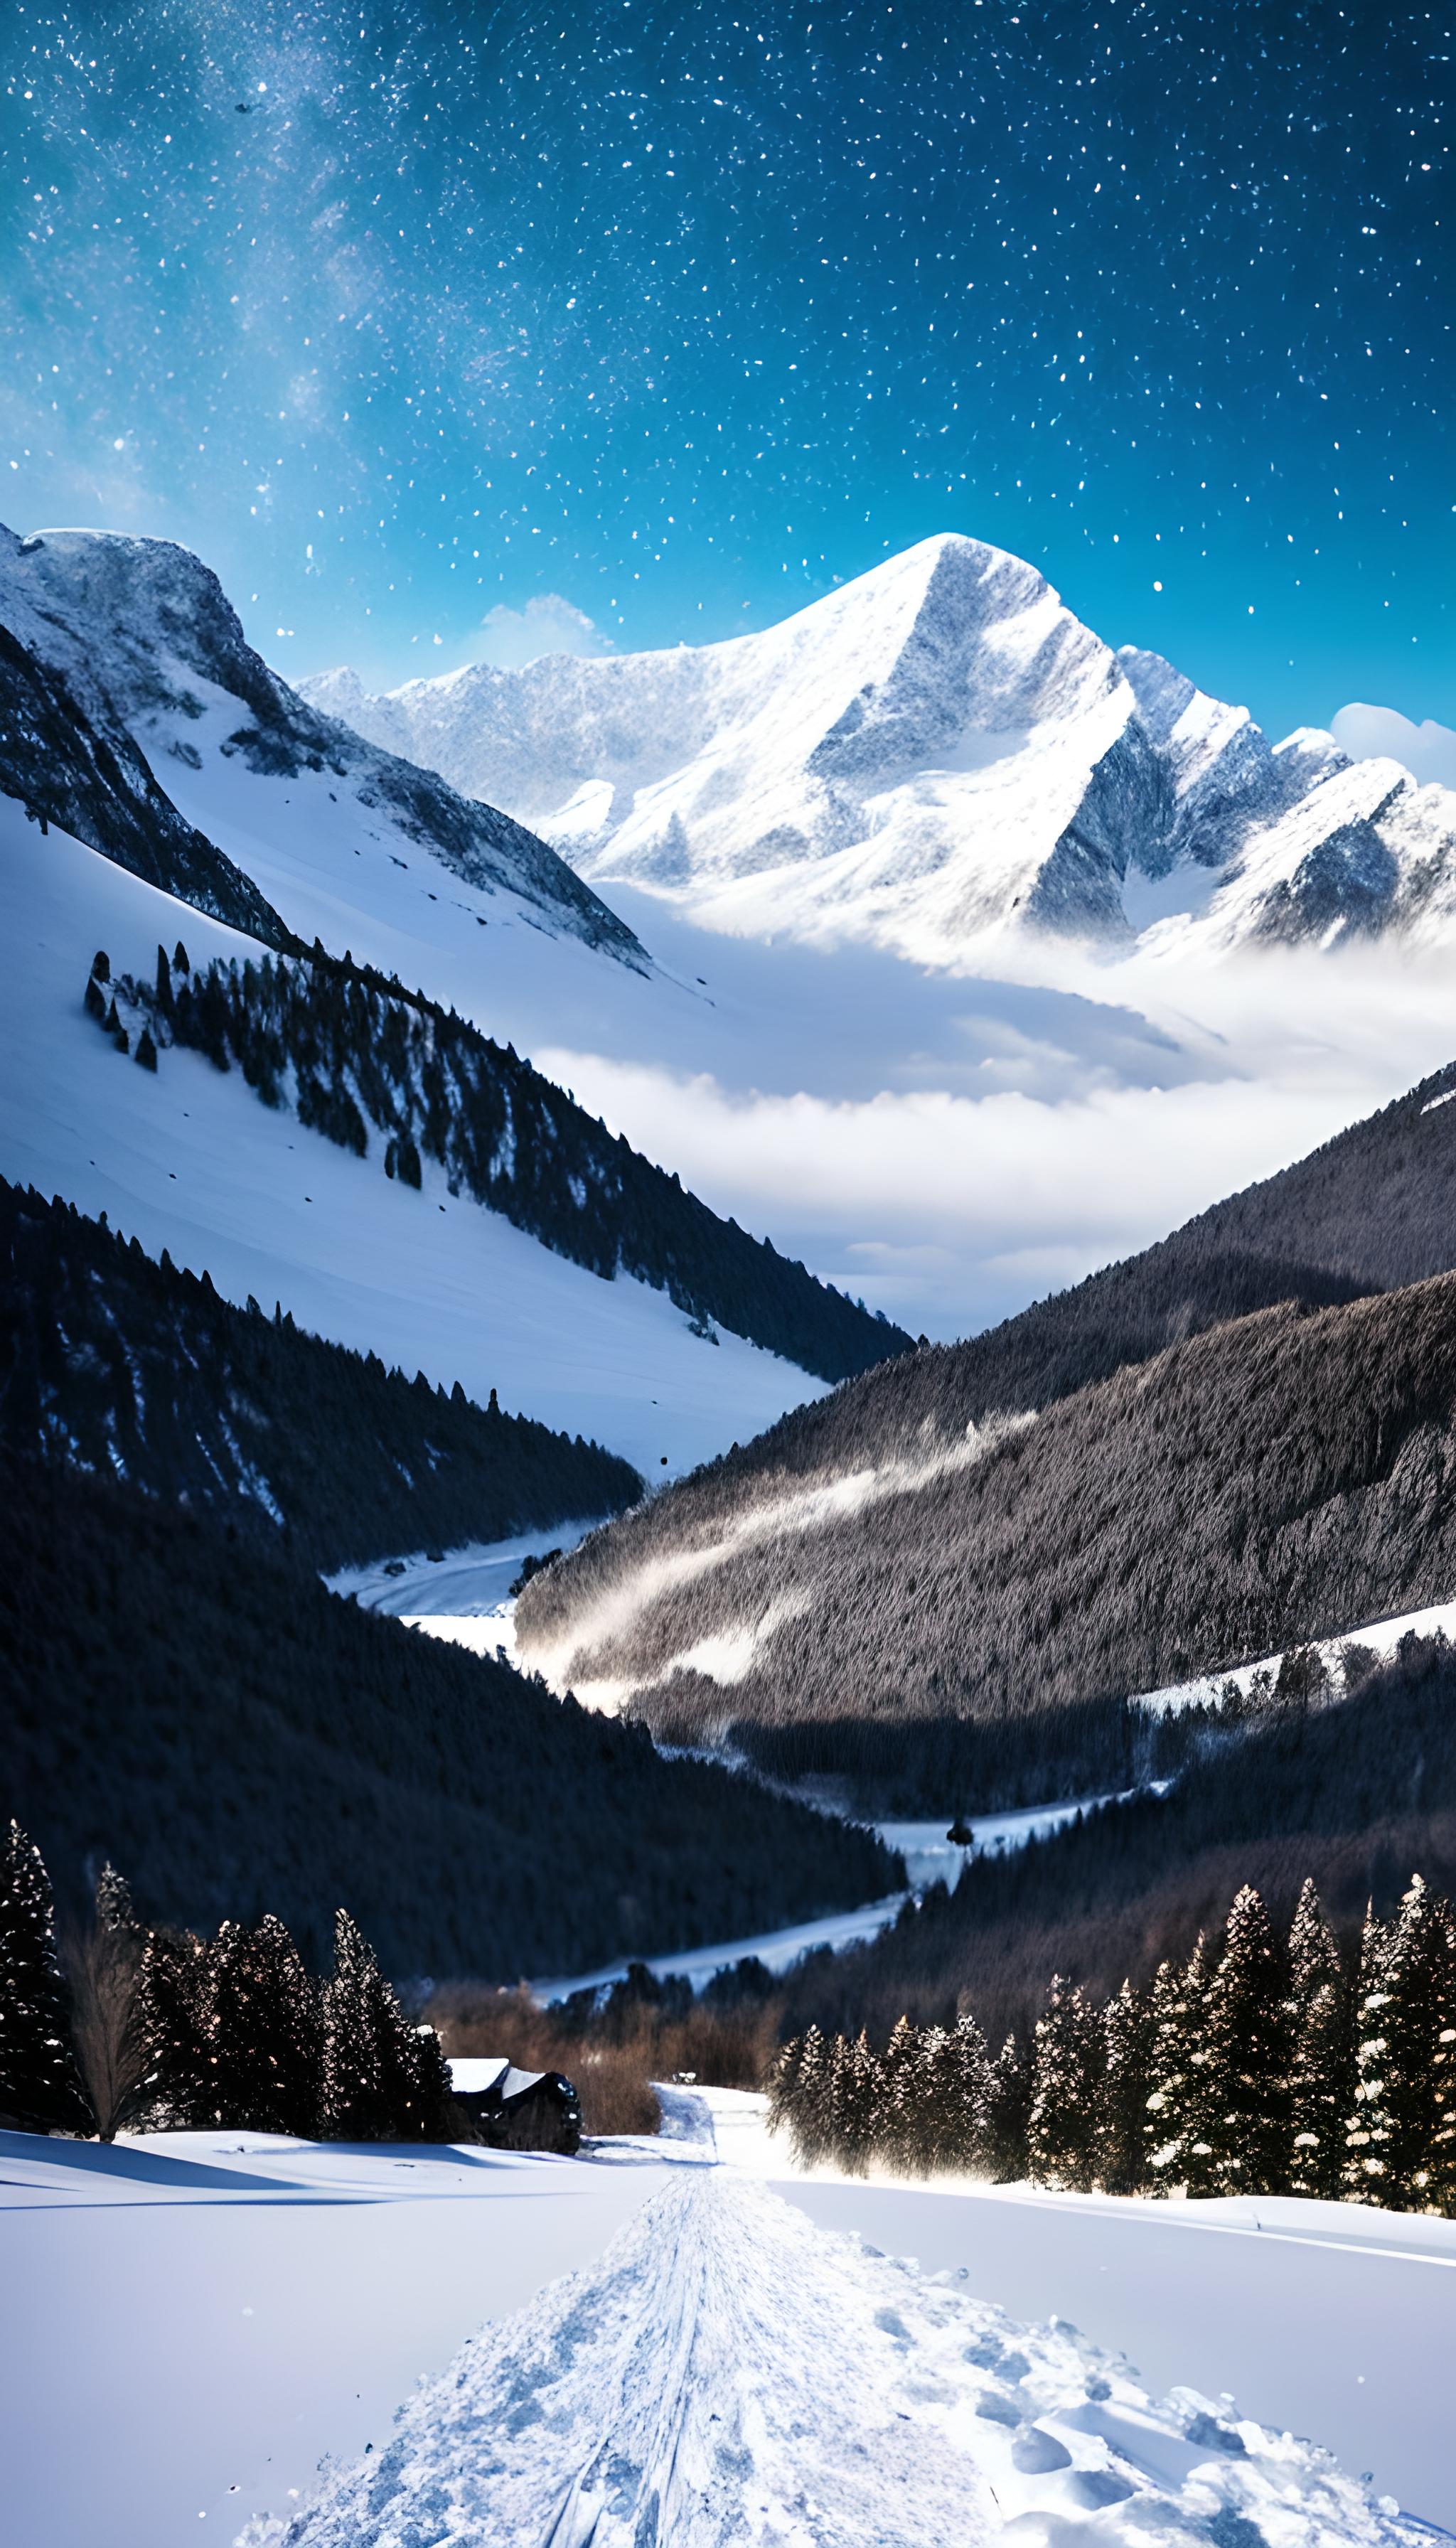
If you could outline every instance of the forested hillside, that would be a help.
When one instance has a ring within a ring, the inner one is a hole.
[[[926,1347],[789,1414],[724,1464],[736,1487],[764,1473],[847,1473],[912,1449],[923,1427],[952,1432],[990,1413],[1039,1410],[1199,1331],[1286,1300],[1320,1307],[1362,1297],[1456,1268],[1456,1074],[1455,1062],[1287,1169],[1222,1202],[1149,1248],[965,1341]]]
[[[821,1377],[836,1381],[909,1347],[912,1339],[706,1207],[515,1054],[433,1001],[316,947],[308,960],[214,965],[196,972],[159,949],[156,983],[111,982],[104,954],[86,989],[87,1005],[135,1057],[152,1065],[171,1044],[199,1049],[222,1071],[236,1065],[264,1105],[293,1107],[301,1122],[364,1158],[375,1136],[383,1173],[418,1189],[426,1159],[443,1168],[452,1192],[464,1191],[558,1252],[606,1279],[624,1272],[665,1292],[707,1332],[714,1321]]]
[[[1114,1992],[1125,1973],[1141,1986],[1164,1957],[1181,1964],[1202,1934],[1214,1935],[1237,1886],[1255,1884],[1280,1922],[1290,1920],[1305,1880],[1313,1877],[1348,1949],[1354,1950],[1368,1902],[1383,1918],[1393,1911],[1414,1865],[1440,1892],[1456,1891],[1456,1654],[1444,1640],[1410,1638],[1386,1665],[1352,1651],[1349,1694],[1336,1701],[1305,1684],[1268,1698],[1252,1716],[1209,1717],[1192,1734],[1172,1791],[1130,1796],[1014,1853],[970,1861],[951,1894],[937,1887],[876,1941],[836,1957],[819,1957],[789,1978],[779,2016],[785,2030],[808,2023],[884,2036],[904,2011],[920,2021],[953,2022],[957,2009],[972,2005],[995,2043],[1009,2026],[1028,2029],[1053,1971],[1100,1994]]]
[[[1456,1578],[1456,1276],[1318,1312],[1290,1304],[1209,1330],[1029,1416],[964,1427],[956,1413],[925,1422],[878,1465],[865,1453],[810,1474],[729,1458],[600,1533],[526,1590],[516,1619],[522,1654],[580,1687],[609,1683],[668,1740],[741,1745],[781,1771],[839,1770],[867,1797],[925,1809],[1030,1801],[1104,1784],[1123,1696],[1447,1596]]]
[[[142,1918],[201,1928],[277,1913],[315,1967],[323,1959],[338,1904],[350,1906],[393,1974],[476,1974],[501,1981],[802,1920],[893,1890],[904,1870],[870,1834],[774,1798],[710,1765],[663,1760],[639,1728],[603,1720],[508,1670],[356,1607],[234,1529],[64,1467],[0,1458],[0,1816],[17,1818],[42,1850],[63,1907],[78,1911],[106,1859],[127,1870]]]
[[[223,1302],[210,1280],[152,1260],[104,1225],[0,1180],[0,1449],[56,1455],[101,1475],[118,1474],[151,1496],[215,1510],[252,1538],[327,1572],[402,1551],[492,1540],[624,1507],[643,1492],[637,1471],[608,1451],[489,1406],[399,1371],[300,1330],[290,1316]]]

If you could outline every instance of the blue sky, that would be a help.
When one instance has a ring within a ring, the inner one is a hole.
[[[1280,731],[1361,696],[1452,720],[1456,474],[1451,462],[1450,34],[1441,11],[1109,0],[730,10],[720,5],[347,9],[168,0],[141,9],[12,10],[1,43],[0,513],[18,527],[85,520],[182,538],[216,565],[255,640],[287,672],[349,659],[378,681],[519,647],[544,616],[559,642],[644,647],[756,628],[934,529],[968,530],[1031,557],[1105,636],[1150,644]]]

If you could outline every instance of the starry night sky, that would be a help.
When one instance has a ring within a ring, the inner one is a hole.
[[[70,10],[12,3],[0,41],[0,477],[6,520],[97,522],[183,538],[217,566],[260,646],[287,672],[352,659],[374,680],[441,670],[491,646],[486,613],[559,593],[617,647],[713,638],[763,625],[932,530],[964,529],[1031,557],[1104,636],[1153,645],[1280,732],[1359,696],[1453,721],[1456,547],[1449,10],[1140,0],[731,7],[718,0],[629,0],[421,9],[183,0]]]

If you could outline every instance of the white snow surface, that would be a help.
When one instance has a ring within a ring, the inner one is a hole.
[[[1446,2393],[1456,2322],[1456,2224],[1299,2201],[1138,2202],[948,2180],[929,2185],[799,2172],[752,2094],[667,2087],[662,2140],[604,2143],[581,2162],[464,2150],[312,2145],[238,2133],[158,2136],[110,2148],[0,2135],[0,2271],[24,2299],[28,2335],[0,2388],[0,2449],[9,2532],[27,2548],[170,2548],[271,2514],[263,2538],[396,2548],[653,2539],[689,2548],[724,2537],[822,2548],[1010,2534],[1057,2548],[1160,2538],[1255,2548],[1234,2512],[1271,2548],[1407,2541],[1392,2497],[1430,2522],[1456,2524]],[[1345,2479],[1315,2444],[1336,2443]]]
[[[769,2186],[733,2169],[682,2165],[618,2232],[604,2255],[476,2337],[405,2406],[386,2447],[327,2481],[318,2500],[293,2517],[248,2534],[263,2548],[438,2548],[442,2540],[498,2548],[728,2548],[728,2542],[816,2542],[819,2548],[921,2548],[938,2540],[1140,2541],[1277,2540],[1280,2548],[1412,2540],[1418,2533],[1319,2448],[1241,2417],[1233,2402],[1181,2387],[1154,2402],[1127,2363],[1061,2322],[1026,2327],[974,2293],[966,2273],[930,2276],[809,2217]]]
[[[194,963],[258,953],[249,941],[158,891],[53,829],[44,838],[13,801],[0,798],[0,941],[7,953],[5,999],[0,1004],[0,1173],[70,1201],[198,1274],[206,1269],[227,1299],[283,1305],[310,1329],[486,1401],[493,1385],[505,1409],[607,1444],[656,1481],[680,1473],[821,1390],[824,1384],[724,1330],[716,1347],[704,1344],[667,1295],[624,1276],[608,1283],[551,1251],[500,1216],[447,1192],[443,1173],[428,1163],[419,1195],[385,1177],[377,1155],[361,1160],[258,1101],[236,1071],[220,1075],[200,1053],[168,1049],[155,1075],[119,1056],[80,1005],[94,952],[105,948],[114,971],[150,972],[158,945],[184,940]]]

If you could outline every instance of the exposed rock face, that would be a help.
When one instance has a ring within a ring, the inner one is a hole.
[[[563,861],[520,823],[366,740],[302,698],[251,648],[218,579],[196,556],[170,542],[88,531],[46,532],[23,541],[0,529],[0,785],[136,872],[277,946],[289,933],[249,878],[171,801],[209,762],[233,760],[255,777],[288,781],[326,772],[396,831],[473,887],[518,895],[552,927],[638,965],[645,961],[634,936]]]

